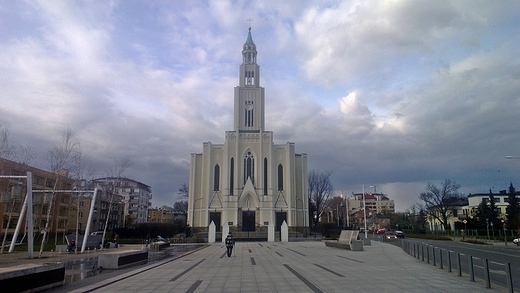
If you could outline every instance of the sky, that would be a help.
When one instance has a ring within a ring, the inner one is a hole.
[[[418,201],[428,182],[440,186],[444,179],[456,180],[462,194],[496,192],[507,189],[510,182],[520,189],[520,1],[422,1],[225,1],[25,1],[0,2],[0,122],[9,129],[12,140],[31,149],[37,158],[30,164],[43,169],[50,169],[47,153],[69,127],[80,141],[83,152],[90,157],[94,177],[103,177],[117,158],[130,157],[132,165],[122,175],[151,186],[153,192],[152,207],[173,206],[182,183],[189,183],[190,153],[202,153],[202,142],[224,143],[225,131],[233,129],[233,95],[249,26],[257,48],[261,75],[260,84],[266,91],[266,130],[274,132],[275,144],[294,142],[298,153],[307,153],[309,170],[330,172],[335,195],[372,191],[382,192],[395,201],[396,210],[403,211]]]

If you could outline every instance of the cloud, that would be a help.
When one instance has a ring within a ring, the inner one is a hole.
[[[415,199],[428,181],[439,182],[447,177],[462,183],[464,192],[487,192],[490,186],[498,187],[518,179],[518,166],[504,160],[504,155],[518,155],[516,118],[520,95],[518,46],[519,4],[464,1],[387,1],[383,2],[345,1],[310,2],[288,1],[249,2],[243,1],[148,3],[120,2],[98,3],[25,1],[0,5],[0,117],[9,122],[13,136],[23,144],[36,144],[40,167],[46,168],[45,153],[67,127],[73,128],[100,175],[112,164],[112,159],[126,155],[134,160],[126,175],[151,186],[154,192],[153,206],[173,205],[178,187],[188,181],[190,153],[202,151],[202,142],[224,143],[225,131],[233,129],[233,92],[237,85],[242,46],[247,38],[248,18],[252,19],[252,33],[259,52],[261,83],[266,89],[266,129],[274,132],[275,143],[295,142],[297,151],[307,153],[310,169],[332,170],[335,188],[359,192],[361,184],[382,186],[379,190],[399,198],[399,210]]]

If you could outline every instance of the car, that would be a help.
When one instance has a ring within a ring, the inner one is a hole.
[[[520,238],[517,238],[513,240],[513,243],[517,245],[518,246],[520,246]]]
[[[384,241],[396,241],[397,239],[397,237],[395,233],[393,232],[386,232],[384,235]]]
[[[401,231],[395,231],[395,234],[397,238],[405,238],[405,236],[403,232]]]
[[[383,229],[378,229],[377,232],[377,234],[384,234],[388,231],[386,229],[382,228]]]

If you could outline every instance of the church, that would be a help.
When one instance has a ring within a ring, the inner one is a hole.
[[[274,144],[273,132],[265,130],[265,89],[260,86],[260,68],[257,62],[257,51],[250,29],[242,51],[242,63],[239,68],[239,84],[234,90],[234,129],[225,133],[225,143],[215,144],[204,141],[202,153],[191,153],[188,211],[187,221],[194,233],[208,233],[209,225],[214,222],[217,233],[230,230],[237,238],[246,238],[267,239],[268,227],[273,226],[278,236],[284,220],[291,235],[299,236],[307,233],[309,225],[307,166],[307,155],[303,153],[295,153],[295,144],[290,142],[283,144]]]

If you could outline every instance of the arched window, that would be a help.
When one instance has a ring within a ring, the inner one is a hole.
[[[230,195],[233,195],[234,185],[234,158],[231,158],[230,165]]]
[[[278,189],[279,191],[283,190],[283,167],[280,163],[278,166]]]
[[[253,127],[254,125],[254,113],[253,109],[254,105],[253,101],[246,101],[245,104],[244,121],[244,125],[247,127]]]
[[[214,170],[214,191],[219,191],[220,173],[220,168],[218,164],[216,164]]]
[[[264,158],[264,173],[263,180],[264,178],[263,194],[265,195],[269,194],[267,193],[268,187],[268,163],[267,158]]]
[[[249,177],[254,185],[254,157],[251,151],[247,151],[246,155],[244,157],[244,185]]]

